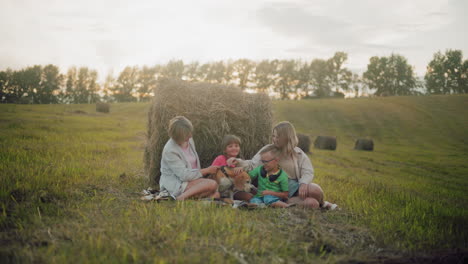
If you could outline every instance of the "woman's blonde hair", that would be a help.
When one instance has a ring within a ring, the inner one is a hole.
[[[294,126],[289,122],[287,121],[283,121],[279,123],[273,128],[273,131],[276,131],[278,137],[285,137],[287,140],[287,144],[282,150],[282,152],[287,154],[289,155],[294,153],[294,149],[297,145],[298,144],[298,140]]]
[[[234,143],[240,145],[241,143],[241,142],[240,138],[234,135],[225,135],[223,138],[221,145],[221,149],[224,154],[225,151],[227,146]]]
[[[169,121],[169,124],[168,133],[171,138],[178,143],[182,143],[186,138],[188,136],[193,132],[193,127],[192,123],[188,119],[183,116],[176,116]]]

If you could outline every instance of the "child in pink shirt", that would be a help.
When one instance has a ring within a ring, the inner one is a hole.
[[[215,159],[212,164],[212,166],[228,166],[227,162],[227,158],[228,159],[232,157],[237,158],[240,152],[240,145],[241,141],[240,138],[234,135],[226,135],[223,139],[221,146],[224,154],[217,157]],[[239,167],[234,169],[235,173],[237,174],[241,172],[242,172],[242,168]]]

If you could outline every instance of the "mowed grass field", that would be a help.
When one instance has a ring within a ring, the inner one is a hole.
[[[197,201],[157,203],[139,201],[139,192],[149,185],[143,170],[143,160],[148,104],[111,104],[111,114],[96,113],[94,105],[0,105],[0,262],[93,263],[178,263],[182,262],[201,263],[296,263],[311,262],[318,263],[403,261],[414,255],[422,261],[453,253],[466,254],[468,233],[468,95],[454,96],[396,97],[337,100],[273,101],[275,121],[290,120],[299,132],[310,136],[325,135],[338,136],[338,149],[333,151],[311,149],[310,157],[315,168],[315,182],[321,185],[328,200],[337,203],[341,209],[336,211],[305,211],[298,208],[245,211],[215,206]],[[368,136],[374,140],[375,150],[371,152],[353,150],[355,139]]]

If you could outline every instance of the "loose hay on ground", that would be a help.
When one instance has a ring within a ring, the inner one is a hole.
[[[169,120],[175,116],[182,115],[188,118],[193,123],[194,129],[193,136],[202,167],[208,167],[216,156],[222,154],[220,147],[221,139],[227,134],[233,134],[238,136],[242,139],[241,154],[244,158],[250,158],[263,146],[268,143],[271,135],[272,119],[271,101],[266,94],[252,94],[244,93],[238,87],[204,83],[191,83],[179,80],[167,79],[160,79],[155,90],[155,96],[149,111],[147,141],[144,160],[145,168],[150,180],[150,184],[155,187],[159,184],[160,172],[160,162],[163,148],[169,138],[167,132]]]

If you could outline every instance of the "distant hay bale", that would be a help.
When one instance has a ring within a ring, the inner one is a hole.
[[[357,150],[373,151],[374,147],[374,143],[372,139],[357,139],[355,143],[355,145],[354,149]]]
[[[233,134],[238,136],[242,141],[241,147],[242,151],[241,155],[245,158],[252,158],[260,148],[268,143],[271,135],[272,125],[272,116],[271,101],[266,94],[253,94],[243,93],[238,87],[204,83],[191,83],[179,80],[169,79],[160,79],[155,90],[155,95],[148,114],[148,122],[147,139],[144,158],[146,172],[149,177],[151,186],[158,186],[160,175],[160,163],[163,148],[169,138],[167,131],[170,118],[180,115],[185,116],[193,123],[194,129],[193,136],[202,167],[210,166],[215,157],[221,154],[219,150],[222,139],[226,134]]]
[[[298,140],[298,147],[306,153],[310,153],[310,146],[311,142],[309,136],[303,134],[299,134],[298,132],[297,136]]]
[[[108,103],[98,102],[96,104],[96,111],[99,112],[105,113],[109,113],[110,107],[110,105]]]
[[[320,149],[332,150],[336,150],[337,144],[337,142],[336,137],[330,136],[318,136],[314,142],[314,147]]]

